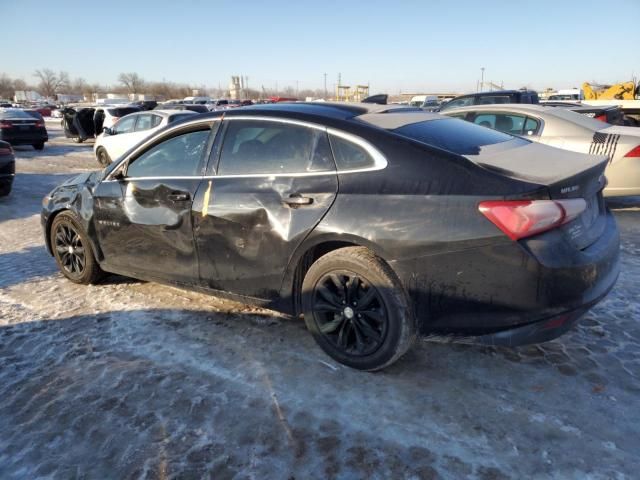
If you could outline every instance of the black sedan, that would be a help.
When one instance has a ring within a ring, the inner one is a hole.
[[[563,151],[436,114],[365,104],[275,104],[201,115],[167,127],[148,138],[101,172],[81,174],[52,191],[43,201],[42,223],[47,246],[65,277],[77,283],[96,283],[106,271],[227,296],[305,317],[307,327],[323,350],[336,360],[357,369],[374,370],[388,366],[406,352],[418,334],[472,337],[483,343],[514,345],[544,341],[560,335],[613,287],[619,271],[619,236],[615,221],[603,202],[605,157]]]
[[[14,145],[31,145],[37,150],[42,150],[45,144],[48,140],[48,134],[43,120],[38,119],[22,110],[13,108],[5,109],[0,109],[0,139]]]
[[[15,175],[15,159],[12,147],[9,143],[0,140],[0,196],[5,196],[10,193]]]

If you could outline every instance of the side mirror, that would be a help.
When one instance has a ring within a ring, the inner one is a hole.
[[[116,133],[113,130],[108,127],[104,127],[103,129],[103,133],[106,135],[113,135]]]
[[[118,170],[111,175],[111,177],[113,180],[120,181],[125,179],[124,170],[123,168],[118,168]]]

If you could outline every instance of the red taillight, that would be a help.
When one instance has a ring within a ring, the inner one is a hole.
[[[553,200],[529,200],[507,201],[487,201],[479,203],[479,210],[483,214],[510,238],[516,240],[537,234],[554,228],[573,220],[586,209],[586,200],[581,199]]]
[[[12,153],[12,149],[10,148],[0,148],[0,155],[10,155]]]
[[[44,122],[40,121],[37,121],[35,125],[35,127],[39,128],[43,128],[44,126]]]
[[[606,114],[602,114],[594,117],[597,120],[607,123],[607,116]]]
[[[0,121],[0,129],[8,129],[13,127],[11,126],[13,126],[11,122],[4,121]]]
[[[626,157],[636,158],[640,157],[640,145],[637,146],[626,154],[623,156]]]

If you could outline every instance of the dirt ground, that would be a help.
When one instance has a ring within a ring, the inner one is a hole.
[[[12,195],[0,200],[0,479],[60,478],[121,479],[135,478],[296,479],[318,478],[451,479],[553,478],[570,479],[637,479],[640,460],[640,197],[612,203],[622,234],[622,272],[615,289],[568,334],[548,344],[512,349],[421,341],[395,366],[376,374],[357,372],[334,363],[318,349],[300,321],[207,296],[114,276],[97,286],[79,286],[64,280],[44,246],[39,220],[41,198],[71,174],[97,168],[90,143],[77,145],[63,138],[57,121],[47,121],[51,139],[43,152],[17,146],[17,174]]]

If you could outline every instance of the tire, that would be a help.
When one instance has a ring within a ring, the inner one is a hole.
[[[79,137],[75,137],[73,140],[74,143],[83,143],[84,140],[83,139]]]
[[[368,249],[360,247],[347,247],[330,252],[312,264],[305,276],[302,287],[302,305],[306,325],[321,348],[333,359],[352,368],[369,371],[380,370],[392,364],[408,351],[417,336],[417,325],[409,307],[407,296],[396,275],[388,265]]]
[[[75,283],[84,284],[91,284],[96,283],[103,277],[104,273],[97,262],[90,242],[87,235],[71,212],[62,212],[54,218],[49,232],[52,250],[58,267],[65,277]]]
[[[0,185],[0,197],[7,196],[11,193],[12,188],[12,184],[6,184],[4,185]]]
[[[33,144],[33,148],[40,151],[43,150],[45,145],[44,142],[40,142],[40,143]]]
[[[107,152],[104,148],[101,147],[97,149],[96,154],[96,158],[99,164],[104,167],[108,166],[111,162],[111,159]]]

